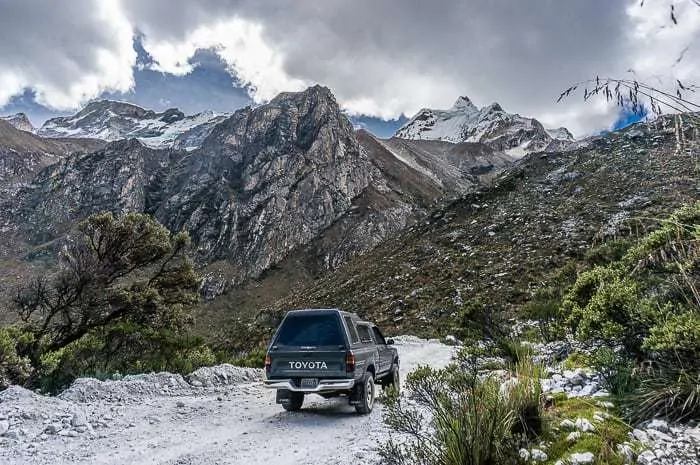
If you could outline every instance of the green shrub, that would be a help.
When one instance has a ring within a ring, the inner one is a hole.
[[[604,347],[595,350],[590,359],[591,365],[595,370],[601,374],[602,382],[603,387],[607,390],[614,396],[624,401],[638,386],[637,369],[637,365],[634,360],[609,348]]]
[[[32,372],[30,362],[28,358],[20,356],[17,352],[17,344],[25,337],[18,328],[12,327],[0,327],[0,391],[6,388],[11,384],[22,384],[28,380]]]
[[[474,371],[465,370],[453,365],[440,371],[423,366],[408,376],[406,389],[420,408],[407,404],[404,398],[397,396],[388,396],[385,420],[392,429],[406,436],[407,441],[398,442],[391,440],[380,448],[380,456],[389,465],[419,464],[424,465],[476,465],[515,464],[519,462],[517,454],[518,446],[524,438],[533,437],[541,430],[539,368],[526,361],[521,361],[515,371],[520,377],[502,385],[500,380],[492,376],[479,378]]]
[[[623,238],[615,238],[590,249],[585,254],[585,260],[592,266],[599,266],[622,259],[633,243],[629,239]]]
[[[46,392],[56,392],[64,388],[78,377],[110,378],[114,373],[127,374],[167,371],[184,374],[189,373],[202,366],[213,365],[216,361],[213,351],[199,338],[165,329],[147,328],[130,324],[119,324],[101,331],[93,331],[67,346],[55,351],[47,351],[41,357],[39,386]]]

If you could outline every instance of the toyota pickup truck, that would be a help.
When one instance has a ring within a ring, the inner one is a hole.
[[[367,414],[372,411],[375,398],[375,383],[386,389],[399,389],[399,357],[391,339],[385,339],[378,327],[370,322],[362,321],[356,314],[334,309],[308,309],[290,311],[285,316],[272,339],[265,358],[265,386],[276,391],[276,402],[288,411],[300,411],[306,394],[316,394],[328,399],[334,397],[347,397],[349,404],[354,406],[358,413]]]

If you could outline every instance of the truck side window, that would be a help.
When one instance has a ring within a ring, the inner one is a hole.
[[[357,331],[353,322],[351,318],[347,316],[344,319],[348,329],[352,345],[353,344],[357,344],[360,340]]]
[[[373,342],[372,339],[369,329],[366,325],[358,325],[357,327],[360,339],[363,342]]]
[[[377,327],[373,327],[372,329],[373,331],[374,337],[377,343],[377,344],[386,345],[386,343],[385,339]]]

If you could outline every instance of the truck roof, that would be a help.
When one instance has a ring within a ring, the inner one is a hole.
[[[356,313],[344,311],[336,308],[311,308],[309,309],[297,309],[288,311],[287,313],[320,313],[318,314],[325,313],[339,313],[344,316],[350,316],[359,320],[359,316]]]

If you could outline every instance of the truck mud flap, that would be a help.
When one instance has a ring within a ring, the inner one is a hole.
[[[291,391],[284,389],[278,389],[276,392],[276,403],[278,404],[282,404],[289,403],[291,399]]]
[[[356,385],[350,392],[348,396],[348,400],[350,405],[355,405],[360,404],[361,400],[357,383]]]

